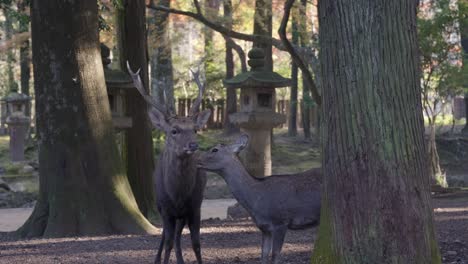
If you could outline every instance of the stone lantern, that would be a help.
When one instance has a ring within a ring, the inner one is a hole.
[[[251,68],[250,72],[245,72],[223,82],[227,88],[240,88],[240,111],[229,116],[231,122],[239,126],[243,132],[249,135],[250,141],[242,157],[247,170],[254,176],[260,176],[271,175],[271,129],[286,121],[286,116],[275,112],[276,98],[275,88],[290,86],[291,80],[283,77],[277,73],[269,71],[264,69],[265,57],[263,50],[259,48],[254,48],[248,54],[249,59],[248,63]]]
[[[9,146],[10,150],[10,157],[12,161],[24,161],[24,148],[25,142],[30,125],[30,118],[26,114],[26,107],[30,102],[31,98],[27,95],[18,93],[16,88],[2,100],[6,108],[6,118],[5,122],[8,126],[8,129],[10,137],[10,142]]]
[[[127,116],[126,99],[126,91],[130,89],[134,89],[133,82],[128,74],[120,70],[110,69],[109,64],[111,63],[110,54],[110,49],[102,43],[101,45],[101,54],[103,62],[105,79],[110,106],[112,115],[113,125],[116,130],[121,130],[126,129],[132,127],[132,118]]]

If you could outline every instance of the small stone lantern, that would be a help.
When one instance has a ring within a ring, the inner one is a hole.
[[[111,63],[110,54],[110,49],[102,43],[101,46],[101,54],[103,62],[105,79],[110,106],[112,114],[113,125],[116,130],[120,130],[125,129],[132,127],[132,118],[127,116],[126,115],[126,91],[130,89],[134,89],[134,86],[132,80],[128,74],[120,70],[110,69],[109,64]]]
[[[5,123],[8,125],[8,129],[10,137],[10,142],[9,146],[10,150],[10,156],[11,160],[15,162],[24,160],[24,150],[25,142],[30,125],[30,118],[26,114],[26,107],[30,102],[31,98],[27,95],[18,93],[16,88],[2,100],[6,106],[6,119]]]
[[[225,80],[224,83],[227,88],[240,88],[240,111],[229,116],[231,122],[239,126],[244,133],[248,134],[250,139],[249,144],[243,154],[242,158],[247,169],[252,175],[260,177],[262,176],[271,175],[271,129],[286,121],[286,116],[275,112],[276,98],[275,88],[290,86],[291,80],[283,77],[277,73],[265,70],[264,68],[265,56],[263,50],[259,48],[254,48],[248,54],[249,59],[248,63],[251,67],[251,71],[242,73],[229,80]]]

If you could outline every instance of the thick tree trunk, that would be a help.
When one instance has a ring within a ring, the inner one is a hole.
[[[154,162],[152,135],[152,131],[147,112],[147,105],[142,96],[138,93],[137,88],[127,92],[127,113],[132,118],[133,124],[126,132],[126,141],[127,175],[135,197],[140,210],[146,217],[157,215],[156,211],[153,180]],[[143,83],[146,90],[149,91],[148,64],[148,60],[146,34],[145,0],[123,0],[124,8],[121,12],[119,24],[120,28],[120,54],[122,70],[126,71],[126,61],[128,61],[133,68],[141,68],[140,75]]]
[[[240,131],[239,127],[230,121],[229,116],[230,115],[237,112],[237,99],[236,90],[232,88],[226,88],[226,108],[223,127],[224,127],[224,134],[228,135],[236,133]],[[226,79],[230,79],[234,77],[234,66],[233,49],[231,44],[227,40],[225,44],[226,52],[225,57],[226,75]],[[224,0],[223,9],[224,7],[224,17],[225,21],[227,21],[225,26],[230,29],[232,29],[232,0]]]
[[[393,1],[343,0],[320,0],[319,5],[321,58],[323,79],[323,155],[324,181],[319,235],[311,263],[441,263],[433,226],[433,216],[430,198],[428,163],[424,138],[418,58],[418,49],[416,29],[416,15],[417,1],[397,0]]]
[[[254,35],[259,35],[272,36],[272,0],[256,0],[255,3],[254,26]],[[264,49],[265,55],[265,69],[271,71],[273,70],[272,51],[272,45],[271,41],[254,41],[252,46]]]
[[[151,87],[152,95],[160,105],[165,105],[170,113],[175,113],[174,85],[173,80],[172,50],[169,32],[169,13],[150,10],[149,13],[150,15],[148,29],[150,52],[151,78]],[[169,9],[171,1],[169,0],[151,0],[153,5],[167,6]]]
[[[298,94],[298,67],[296,63],[292,60],[291,72],[291,76],[292,82],[290,94],[290,115],[288,123],[288,136],[296,137],[297,133],[297,116]],[[299,42],[298,21],[298,10],[293,10],[292,15],[292,43],[298,46]],[[297,8],[292,7],[295,9]]]
[[[39,140],[40,188],[38,201],[32,214],[25,224],[17,231],[24,237],[44,236],[51,237],[124,233],[146,234],[155,232],[154,228],[139,211],[119,157],[114,139],[110,108],[108,103],[98,39],[98,21],[96,1],[90,0],[51,1],[32,0],[32,23],[33,57],[34,64],[37,125]]]

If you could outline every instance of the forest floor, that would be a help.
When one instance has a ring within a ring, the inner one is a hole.
[[[109,236],[45,239],[19,240],[13,237],[11,233],[0,233],[0,263],[130,263],[152,263],[155,255],[155,251],[161,238],[160,234],[153,236]],[[202,222],[201,237],[203,259],[205,264],[230,264],[247,263],[251,264],[260,263],[260,245],[261,237],[260,233],[250,220],[228,220],[210,219]],[[468,193],[463,193],[456,195],[452,194],[442,198],[435,198],[433,202],[435,215],[435,227],[444,263],[468,264]],[[285,264],[296,264],[309,263],[317,232],[316,228],[305,231],[289,231],[283,248],[281,262]],[[195,258],[190,246],[189,230],[185,229],[183,235],[183,253],[186,263],[195,263]],[[175,263],[175,257],[173,252],[170,263]],[[161,227],[157,226],[160,233]]]

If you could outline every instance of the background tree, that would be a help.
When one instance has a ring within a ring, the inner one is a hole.
[[[432,209],[430,198],[428,163],[424,138],[424,126],[422,112],[416,20],[417,1],[398,0],[389,2],[381,0],[377,1],[357,0],[351,2],[342,0],[322,0],[318,2],[320,30],[320,59],[323,76],[323,167],[324,171],[321,218],[318,237],[312,258],[312,263],[442,263],[434,233]]]
[[[147,217],[156,215],[153,179],[154,164],[152,134],[152,129],[148,119],[147,108],[147,104],[135,88],[127,92],[126,98],[128,115],[133,119],[132,127],[126,130],[126,149],[127,175],[138,205],[142,213]],[[146,9],[145,0],[123,0],[123,8],[119,10],[120,62],[121,70],[126,71],[126,62],[128,61],[133,68],[141,68],[140,73],[142,81],[146,90],[149,91],[148,62],[146,31]]]
[[[21,93],[25,94],[29,96],[30,94],[30,82],[31,70],[30,47],[30,41],[31,40],[27,39],[20,44],[20,65],[21,77],[20,79]],[[29,32],[29,26],[30,20],[29,16],[27,12],[27,8],[30,2],[26,0],[21,0],[17,2],[18,17],[18,23],[19,33]],[[26,107],[26,115],[29,116],[31,115],[31,106],[28,104]]]
[[[271,38],[272,36],[272,0],[255,0],[255,4],[254,25],[253,34],[258,35],[265,36]],[[272,40],[265,38],[262,39],[257,39],[253,41],[253,47],[256,47],[264,49],[265,55],[265,70],[273,71],[272,50]]]
[[[225,135],[229,135],[240,131],[240,129],[233,123],[229,120],[229,115],[237,112],[237,99],[236,90],[231,88],[226,88],[226,108],[223,127]],[[234,77],[234,68],[233,45],[232,41],[225,40],[225,50],[226,48],[225,58],[226,74],[225,78],[230,79]],[[226,28],[232,30],[232,0],[223,0],[223,6],[225,23]]]
[[[175,113],[174,84],[173,75],[172,52],[172,44],[169,29],[170,24],[169,13],[149,9],[148,29],[150,52],[151,76],[151,88],[152,94],[160,105],[165,105],[171,113]],[[170,8],[171,4],[171,0],[151,0],[152,5],[164,6]]]
[[[468,72],[468,18],[467,20],[468,14],[468,0],[459,0],[459,12],[464,19],[461,21],[460,26],[461,40],[463,59],[463,69],[462,69],[465,73]],[[464,100],[465,102],[465,112],[466,110],[465,118],[466,122],[465,126],[462,130],[463,134],[468,134],[468,81],[466,78],[463,84],[465,90]]]
[[[465,77],[460,64],[461,60],[459,49],[459,42],[452,39],[458,39],[459,31],[459,25],[464,23],[464,15],[454,6],[449,4],[450,0],[439,0],[428,2],[421,11],[418,20],[418,35],[419,42],[422,72],[422,90],[423,108],[428,124],[429,135],[428,140],[428,153],[432,183],[447,187],[446,175],[441,170],[436,142],[436,120],[456,95],[463,94],[463,86],[459,81]]]
[[[298,94],[298,67],[296,63],[292,59],[291,64],[291,75],[292,83],[290,91],[290,116],[288,120],[288,136],[297,136],[297,116]],[[298,19],[299,11],[297,7],[293,8],[292,15],[292,21],[291,26],[292,30],[292,44],[297,45],[299,44],[299,38]]]
[[[97,4],[95,0],[48,1],[32,0],[32,40],[35,83],[37,129],[39,141],[40,187],[38,200],[32,214],[27,221],[19,230],[20,235],[27,237],[44,236],[51,237],[85,235],[134,233],[143,234],[155,232],[154,228],[139,211],[118,154],[113,132],[110,108],[107,96],[99,45]]]

